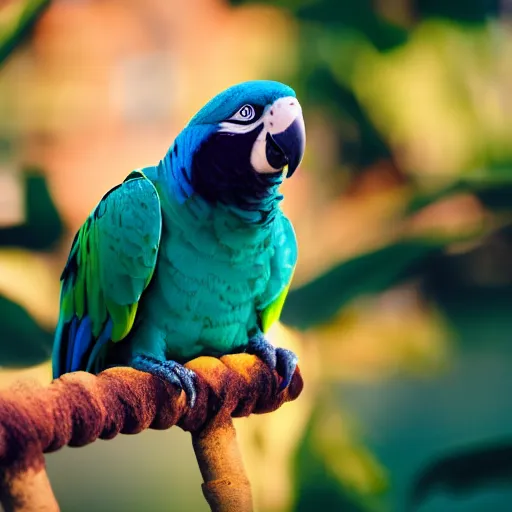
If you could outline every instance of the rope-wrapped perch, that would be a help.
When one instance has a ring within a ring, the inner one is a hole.
[[[280,377],[257,358],[246,354],[236,354],[220,358],[200,357],[187,364],[197,375],[197,402],[193,409],[188,407],[184,393],[156,377],[130,368],[112,368],[96,376],[83,372],[66,374],[45,387],[22,385],[0,394],[0,501],[7,512],[59,511],[46,474],[43,454],[55,451],[66,445],[82,446],[99,439],[111,439],[119,433],[136,434],[147,428],[166,429],[176,425],[192,434],[193,445],[204,482],[203,493],[213,511],[232,512],[244,512],[252,510],[251,492],[236,441],[236,435],[231,418],[269,412],[298,397],[304,383],[297,369],[289,387],[283,393],[277,393]]]

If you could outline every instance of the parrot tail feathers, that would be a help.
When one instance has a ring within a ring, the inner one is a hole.
[[[66,322],[61,318],[57,326],[54,345],[53,366],[53,378],[57,378],[61,375],[65,373],[81,370],[90,371],[98,355],[110,340],[113,324],[112,320],[109,318],[105,324],[97,339],[93,336],[91,319],[87,314],[80,320],[77,315],[73,315],[72,319]]]
[[[105,356],[105,350],[109,341],[110,341],[113,327],[113,322],[111,318],[109,318],[104,328],[94,346],[89,356],[86,367],[86,371],[96,373],[104,366],[102,362]]]
[[[66,368],[69,373],[81,369],[81,362],[86,352],[91,348],[92,337],[91,320],[87,314],[80,322],[74,340],[69,339],[73,346],[72,362],[70,367]]]

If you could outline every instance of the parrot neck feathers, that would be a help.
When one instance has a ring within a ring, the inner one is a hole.
[[[206,125],[198,125],[190,129],[185,129],[178,135],[173,144],[158,165],[158,175],[160,180],[167,184],[170,190],[170,195],[181,203],[185,202],[194,192],[192,184],[192,160],[194,154],[203,141],[214,131],[214,127]]]
[[[272,216],[268,216],[266,222],[258,222],[245,216],[249,212],[236,211],[231,207],[218,203],[215,207],[195,193],[188,200],[181,204],[174,199],[161,201],[164,225],[173,226],[193,237],[198,233],[206,232],[215,233],[218,239],[227,244],[230,239],[232,245],[243,247],[253,244],[257,240],[267,237],[273,231],[275,224],[274,220],[281,211],[278,207]],[[158,184],[157,191],[161,192]]]
[[[230,146],[223,145],[228,139],[225,135],[216,133],[215,127],[208,125],[196,125],[187,128],[180,133],[171,147],[156,168],[156,180],[164,186],[165,194],[170,201],[180,204],[190,203],[190,207],[197,219],[204,219],[209,210],[224,210],[243,223],[254,226],[259,226],[271,223],[279,209],[279,204],[283,197],[278,191],[283,179],[282,173],[260,174],[253,170],[249,162],[240,155],[233,155]],[[249,134],[239,141],[242,148],[244,144],[251,148],[259,132]],[[234,158],[234,167],[230,168]]]

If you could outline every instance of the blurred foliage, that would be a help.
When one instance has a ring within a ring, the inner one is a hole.
[[[449,1],[441,0],[416,0],[413,3],[416,15],[421,18],[428,17],[440,17],[463,22],[481,23],[487,20],[490,16],[499,14],[501,4],[500,0],[453,0]]]
[[[512,480],[512,444],[507,439],[498,443],[494,442],[490,445],[484,445],[468,447],[463,451],[453,453],[445,457],[441,457],[424,468],[414,484],[408,505],[407,510],[415,510],[433,494],[437,491],[447,492],[453,494],[474,493],[483,487],[497,487],[501,486],[510,487]]]
[[[283,463],[271,450],[296,451],[292,472],[294,509],[303,512],[318,509],[366,512],[396,511],[412,495],[410,505],[432,512],[511,510],[512,496],[485,494],[491,486],[510,488],[509,443],[491,440],[509,438],[511,420],[507,389],[512,385],[510,334],[512,330],[512,162],[508,93],[512,80],[508,64],[512,50],[508,20],[501,17],[508,3],[497,0],[231,0],[231,6],[262,4],[280,9],[295,28],[294,50],[298,66],[282,78],[296,89],[308,120],[308,150],[304,164],[311,177],[299,208],[315,217],[310,234],[304,228],[301,253],[326,245],[334,254],[331,264],[291,290],[283,312],[282,321],[298,330],[289,332],[290,348],[298,352],[308,388],[294,410],[279,428],[270,419],[245,426],[258,428],[254,443],[266,456],[252,461],[259,470],[262,510],[273,510],[271,486]],[[34,168],[23,171],[27,215],[23,224],[0,229],[0,246],[55,254],[64,227],[41,173]],[[0,349],[0,365],[29,365],[48,357],[52,338],[19,305],[0,296],[0,315],[5,334]],[[0,11],[0,63],[22,42],[49,1],[13,1]],[[99,470],[97,480],[77,492],[67,490],[68,467],[55,460],[55,472],[72,509],[81,498],[115,507],[127,486],[121,478],[112,493],[111,483]],[[391,190],[392,212],[374,205]],[[347,230],[347,240],[335,235],[344,221],[362,230]],[[326,243],[332,239],[350,248],[339,253]],[[52,30],[63,30],[58,18],[47,30],[53,48]],[[69,99],[71,80],[63,89],[51,93]],[[76,45],[83,49],[90,34],[84,30]],[[237,34],[217,50],[223,57]],[[243,27],[250,21],[250,12],[235,21]],[[92,95],[81,114],[96,102],[96,88]],[[88,465],[95,469],[100,454],[95,452]],[[367,222],[363,210],[378,218],[379,222]],[[137,6],[137,29],[145,10]],[[87,77],[94,86],[100,81],[93,73]],[[315,139],[315,123],[325,130]],[[453,496],[440,498],[441,490],[453,492]],[[160,490],[160,481],[151,476],[152,485]],[[360,208],[336,209],[348,203]],[[486,447],[480,448],[482,439],[490,440]],[[77,70],[71,49],[68,57]],[[199,53],[209,60],[206,47]],[[191,502],[181,495],[184,508]],[[125,496],[126,509],[134,504]],[[107,67],[106,61],[89,67]]]
[[[282,314],[282,320],[286,323],[300,329],[306,329],[314,325],[327,322],[343,307],[360,295],[378,293],[410,277],[410,273],[414,267],[428,255],[440,249],[444,244],[436,244],[432,241],[410,240],[405,240],[385,247],[371,253],[361,255],[341,264],[312,282],[290,292]]]
[[[22,1],[7,1],[7,3],[0,11],[0,64],[20,45],[30,32],[34,25],[45,10],[50,4],[50,0],[24,0]]]
[[[299,512],[307,512],[318,509],[325,510],[341,510],[349,512],[365,512],[369,510],[362,502],[361,498],[355,493],[346,492],[339,482],[327,469],[323,457],[315,453],[314,441],[307,435],[299,450],[295,467],[297,492],[295,510]]]
[[[17,247],[29,250],[49,250],[59,241],[63,233],[63,223],[48,190],[46,179],[38,168],[28,167],[21,171],[23,179],[24,203],[26,207],[23,224],[0,228],[0,249]],[[0,295],[0,322],[2,326],[2,341],[0,345],[0,367],[19,368],[35,365],[50,358],[54,335],[40,326],[24,308]],[[19,45],[25,40],[44,11],[50,4],[49,0],[9,1],[0,11],[0,65],[4,62]],[[4,153],[6,148],[1,148]]]
[[[22,171],[25,211],[24,220],[22,224],[4,227],[0,228],[0,249],[21,249],[29,251],[48,251],[54,248],[63,235],[63,222],[50,195],[45,177],[35,168],[30,167]],[[40,325],[23,307],[0,295],[0,322],[2,326],[2,341],[0,345],[0,367],[19,368],[36,365],[50,358],[53,344],[53,333]]]
[[[385,491],[387,486],[387,476],[379,465],[362,445],[353,439],[353,434],[347,426],[347,420],[338,412],[335,403],[330,403],[325,394],[314,409],[305,435],[297,452],[294,469],[297,481],[297,493],[294,510],[304,512],[317,509],[326,510],[340,510],[354,512],[366,512],[382,510],[377,497]]]
[[[52,248],[60,238],[63,232],[62,221],[48,191],[46,180],[39,170],[34,168],[28,168],[23,171],[24,190],[26,210],[24,224],[0,228],[0,247],[20,247],[30,250],[46,250]],[[2,342],[0,346],[0,367],[14,368],[31,366],[46,360],[50,357],[54,334],[41,328],[27,311],[17,304],[0,295],[0,321],[2,325]],[[49,5],[49,0],[34,0],[23,2],[9,2],[0,11],[0,65],[23,42],[43,12]]]
[[[49,192],[46,179],[39,169],[31,167],[22,171],[24,193],[25,197],[24,203],[26,207],[24,224],[0,228],[0,247],[20,247],[31,250],[39,251],[52,249],[60,240],[63,234],[63,223]]]
[[[348,86],[337,81],[331,69],[322,66],[313,68],[310,73],[305,75],[303,84],[298,85],[304,89],[303,95],[306,99],[306,105],[322,105],[329,113],[339,127],[339,156],[343,157],[343,161],[355,171],[373,163],[382,158],[390,158],[392,153],[364,110],[354,93]],[[311,59],[317,62],[315,54]],[[330,44],[327,40],[325,44]]]
[[[0,295],[0,322],[2,326],[2,341],[0,344],[0,367],[17,368],[22,368],[38,364],[46,360],[50,357],[53,343],[53,333],[45,330],[38,325],[24,308]]]
[[[63,222],[49,193],[46,179],[38,168],[28,167],[21,171],[23,181],[24,201],[26,208],[23,224],[0,228],[0,248],[21,248],[29,250],[49,250],[59,241],[63,233]],[[53,341],[53,333],[47,331],[39,325],[25,309],[5,297],[0,296],[0,322],[2,326],[2,341],[0,345],[0,367],[19,368],[38,364],[50,358]],[[0,64],[2,64],[30,33],[34,25],[49,5],[49,0],[10,1],[0,9]],[[2,153],[11,152],[3,144]]]

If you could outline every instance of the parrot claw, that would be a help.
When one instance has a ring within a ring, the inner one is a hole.
[[[278,391],[281,392],[289,386],[298,362],[298,357],[290,350],[282,348],[275,348],[261,333],[250,340],[247,348],[247,352],[258,357],[272,370],[276,370],[278,374],[283,378]]]
[[[277,366],[276,368],[278,373],[283,379],[279,387],[279,392],[280,392],[287,388],[291,381],[296,369],[298,361],[298,358],[295,353],[290,350],[282,348],[276,348]]]
[[[277,362],[276,351],[275,347],[270,343],[266,339],[261,333],[250,340],[248,344],[247,352],[254,355],[258,357],[272,370],[276,369]]]
[[[160,360],[156,358],[143,355],[136,355],[133,360],[131,366],[135,369],[154,375],[176,386],[181,390],[184,390],[186,395],[188,404],[192,409],[195,405],[197,396],[196,387],[196,375],[193,371],[186,368],[182,365],[172,360]]]

